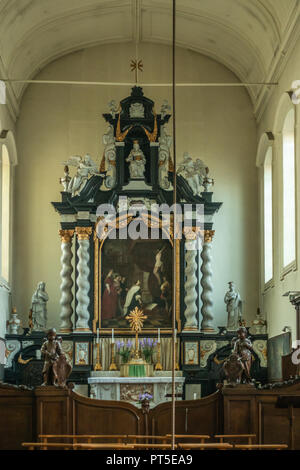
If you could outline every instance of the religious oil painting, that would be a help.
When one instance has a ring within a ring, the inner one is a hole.
[[[102,248],[101,291],[101,328],[130,328],[126,316],[137,307],[142,310],[147,317],[144,323],[144,328],[171,328],[172,320],[172,246],[168,239],[140,239],[136,240],[128,239],[124,240],[120,239],[105,241]]]
[[[89,343],[87,342],[76,342],[75,345],[75,365],[89,365]]]
[[[184,364],[187,365],[198,365],[199,363],[199,343],[197,342],[192,342],[188,341],[184,343]]]

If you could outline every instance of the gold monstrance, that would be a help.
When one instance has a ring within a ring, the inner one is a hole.
[[[135,309],[130,312],[130,314],[125,317],[129,322],[130,323],[130,327],[135,333],[135,349],[134,362],[135,362],[140,359],[139,358],[138,336],[139,332],[143,331],[142,330],[143,325],[144,321],[147,317],[148,316],[144,315],[143,311],[136,307]]]

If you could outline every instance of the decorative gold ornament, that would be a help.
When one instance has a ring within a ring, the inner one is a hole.
[[[59,234],[63,243],[70,243],[74,234],[74,230],[72,229],[65,230],[61,229],[60,231],[59,229]]]
[[[79,241],[84,240],[89,240],[89,237],[92,233],[92,227],[88,226],[90,227],[76,227],[75,229],[76,235],[77,233],[78,239]]]
[[[149,141],[151,142],[155,142],[157,138],[158,129],[157,126],[157,116],[154,110],[154,128],[152,133],[147,130],[146,128],[142,126],[142,127],[145,132],[147,136]]]
[[[26,360],[22,359],[21,353],[20,356],[18,358],[18,363],[23,364],[23,365],[28,363],[34,358],[30,358]]]
[[[130,327],[135,333],[135,354],[134,359],[139,359],[138,337],[138,333],[141,332],[143,326],[144,320],[148,318],[138,307],[134,307],[136,308],[130,312],[130,314],[125,317],[129,322],[130,323]]]
[[[135,82],[137,85],[138,79],[138,70],[142,72],[143,70],[143,64],[142,59],[132,59],[130,63],[130,67],[131,71],[135,71]]]
[[[131,126],[126,130],[122,133],[121,131],[120,118],[121,113],[119,113],[117,125],[116,130],[116,140],[119,142],[125,141],[124,140],[128,133],[132,128],[134,126]]]
[[[204,242],[207,243],[213,242],[212,241],[213,237],[215,233],[215,230],[204,230]]]
[[[200,227],[184,227],[183,229],[183,233],[187,241],[188,240],[195,240],[200,237],[203,231]]]

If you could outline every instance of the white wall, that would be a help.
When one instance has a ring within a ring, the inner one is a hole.
[[[24,94],[18,126],[19,163],[16,174],[16,209],[14,247],[15,256],[13,301],[26,319],[33,291],[38,281],[45,280],[50,298],[49,305],[49,325],[59,327],[60,242],[58,234],[59,218],[49,202],[59,200],[61,187],[57,181],[63,173],[62,163],[69,155],[89,152],[98,163],[103,151],[101,138],[107,127],[101,114],[108,111],[107,103],[112,99],[118,101],[131,94],[128,87],[104,87],[41,85],[30,85]],[[178,88],[176,106],[177,144],[178,161],[185,150],[204,160],[210,168],[215,181],[214,200],[223,202],[223,206],[215,218],[216,233],[213,248],[214,293],[216,325],[226,325],[225,305],[223,300],[228,281],[234,280],[245,302],[244,315],[249,321],[254,317],[258,303],[258,223],[257,170],[255,166],[256,140],[256,127],[248,94],[243,88],[197,88]],[[57,60],[43,69],[37,78],[69,80],[81,80],[132,81],[132,75],[129,70],[129,63],[134,54],[134,47],[129,44],[114,44],[85,49]],[[236,77],[227,69],[215,61],[190,51],[177,49],[177,81],[236,81]],[[148,82],[171,82],[171,50],[168,46],[145,44],[139,49],[144,65],[143,81]],[[155,87],[144,89],[146,95],[155,101],[157,112],[164,98],[171,100],[171,89]]]
[[[8,111],[7,105],[1,104],[0,107],[0,133],[4,130],[8,131],[0,140],[0,160],[1,162],[2,146],[4,143],[9,153],[10,165],[10,185],[11,183],[10,192],[10,256],[9,277],[8,281],[3,279],[0,271],[0,337],[4,337],[6,330],[6,323],[8,319],[11,308],[11,298],[10,291],[13,280],[12,269],[12,237],[13,229],[14,201],[13,197],[14,193],[13,189],[14,185],[14,167],[17,163],[17,154],[15,142],[15,128],[14,123]],[[0,170],[0,188],[2,181],[1,167]],[[0,232],[0,241],[1,239],[1,230]],[[0,216],[1,214],[1,206],[0,208]],[[1,218],[0,220],[0,227],[1,225]]]
[[[290,90],[293,81],[300,78],[300,41],[298,41],[279,81],[279,86],[274,89],[266,110],[259,124],[258,133],[258,140],[264,132],[272,131],[275,138],[273,146],[273,218],[274,274],[272,287],[264,290],[263,280],[263,260],[261,256],[261,303],[267,318],[269,335],[274,336],[281,333],[284,326],[291,325],[293,332],[292,336],[295,340],[296,318],[294,309],[290,304],[287,297],[283,297],[284,293],[290,290],[300,290],[299,258],[300,238],[299,224],[300,218],[300,207],[299,203],[300,193],[300,115],[299,105],[295,106],[296,116],[296,144],[295,148],[296,156],[296,245],[297,257],[295,269],[282,278],[282,254],[283,248],[282,225],[283,221],[282,204],[282,143],[280,129],[280,124],[283,117],[289,108],[293,106],[285,92]],[[260,180],[262,177],[262,171],[260,171]],[[261,223],[261,234],[263,228]],[[263,247],[261,243],[261,252]]]

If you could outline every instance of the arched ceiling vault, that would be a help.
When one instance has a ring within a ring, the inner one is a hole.
[[[35,76],[39,70],[53,60],[66,54],[89,46],[117,42],[133,42],[136,38],[136,16],[140,25],[138,36],[139,42],[150,42],[170,44],[172,36],[172,0],[141,0],[137,4],[135,0],[0,0],[0,77],[15,79],[29,79]],[[177,45],[207,55],[223,64],[236,74],[237,78],[243,82],[256,82],[277,81],[289,54],[300,33],[300,0],[177,0],[176,32]],[[253,104],[255,116],[259,118],[270,94],[268,87],[257,86],[248,88]],[[16,84],[8,86],[10,110],[17,116],[24,85]]]

